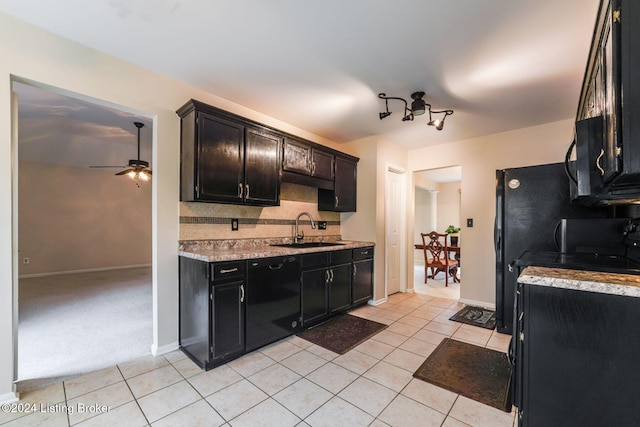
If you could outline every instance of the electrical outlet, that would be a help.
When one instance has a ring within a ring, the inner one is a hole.
[[[26,257],[24,259],[23,257],[22,263],[26,265],[26,264],[30,264],[30,258]]]
[[[231,221],[231,230],[234,231],[238,231],[239,223],[238,219],[236,218],[232,218]]]
[[[321,230],[326,230],[327,228],[327,221],[318,221],[318,229]]]

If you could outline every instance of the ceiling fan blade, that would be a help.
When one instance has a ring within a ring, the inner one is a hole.
[[[134,172],[136,171],[133,169],[126,169],[126,170],[119,172],[115,174],[116,176],[123,175],[127,174],[128,173],[133,171]]]
[[[128,166],[114,166],[102,165],[96,166],[98,165],[91,165],[93,166],[89,166],[89,168],[123,168]]]

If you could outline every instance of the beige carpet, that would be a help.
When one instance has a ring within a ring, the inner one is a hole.
[[[37,379],[41,385],[49,379],[63,378],[96,370],[148,354],[152,343],[152,286],[151,267],[137,268],[21,279],[19,285],[18,367],[19,390],[29,389],[28,381]]]

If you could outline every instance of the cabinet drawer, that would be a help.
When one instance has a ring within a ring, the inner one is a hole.
[[[244,277],[245,273],[245,261],[235,261],[231,262],[215,263],[211,264],[211,281],[216,281],[225,279],[232,278]]]
[[[373,258],[374,252],[374,248],[372,247],[367,247],[363,248],[353,249],[353,255],[352,253],[353,261],[355,261],[369,259]]]
[[[320,252],[318,253],[306,254],[302,256],[302,267],[303,269],[319,266],[325,266],[329,264],[329,252]]]
[[[350,263],[352,260],[352,250],[342,250],[334,251],[330,252],[330,259],[331,265]]]

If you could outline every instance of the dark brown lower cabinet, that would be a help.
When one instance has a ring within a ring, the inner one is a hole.
[[[269,277],[256,271],[258,260],[247,260],[211,263],[183,256],[179,256],[179,343],[181,350],[203,369],[210,369],[299,330],[299,319],[304,329],[328,319],[332,315],[347,311],[357,305],[366,303],[373,295],[373,247],[358,249],[341,249],[301,255],[301,268],[296,257],[292,257],[296,263],[294,269],[268,264]],[[283,307],[297,307],[297,311],[283,311]],[[272,262],[271,259],[260,259],[261,262]],[[263,291],[268,283],[271,291]],[[271,335],[265,338],[266,330]]]
[[[353,249],[353,263],[352,272],[353,276],[352,283],[352,305],[358,305],[364,303],[373,298],[373,273],[374,269],[373,258],[374,252],[373,247],[366,247],[368,248]]]
[[[637,426],[640,419],[640,407],[637,403],[637,394],[640,377],[638,366],[640,351],[640,298],[519,283],[517,291],[515,332],[512,344],[515,354],[514,403],[518,408],[518,425],[529,427]]]
[[[197,364],[204,369],[209,369],[236,357],[244,352],[245,323],[245,261],[238,261],[222,263],[210,263],[180,256],[179,261],[180,276],[179,287],[179,347]]]
[[[304,328],[326,319],[332,314],[344,311],[351,308],[351,265],[352,255],[351,250],[339,250],[335,251],[315,253],[302,256],[301,292],[302,304],[302,324]]]

